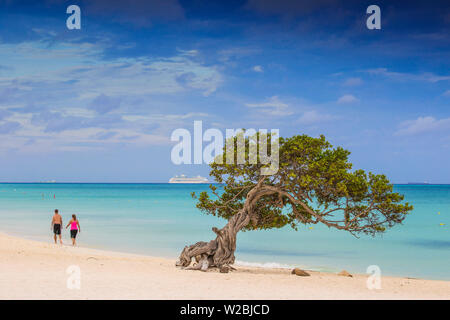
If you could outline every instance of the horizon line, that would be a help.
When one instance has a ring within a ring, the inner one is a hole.
[[[0,184],[225,184],[223,183],[219,183],[214,181],[202,183],[180,183],[158,182],[83,182],[65,181],[57,182],[29,181],[15,182],[13,181],[0,181]],[[419,183],[421,182],[413,183],[395,183],[394,181],[393,185],[411,185],[409,186],[417,185],[424,186],[435,185],[450,185],[450,183]]]

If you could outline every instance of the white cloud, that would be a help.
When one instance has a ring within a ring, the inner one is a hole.
[[[364,81],[360,78],[356,77],[352,78],[349,78],[344,81],[343,85],[346,86],[358,86],[362,84],[363,82]]]
[[[224,63],[230,62],[231,61],[238,60],[244,57],[253,56],[261,53],[261,49],[252,47],[233,47],[235,48],[231,48],[223,49],[218,52],[219,60]]]
[[[263,72],[263,67],[259,65],[257,65],[253,67],[253,71],[257,72],[261,72],[259,73]]]
[[[205,113],[193,112],[188,112],[190,113],[182,114],[164,114],[142,115],[124,115],[123,114],[122,119],[133,122],[136,121],[148,121],[163,122],[176,121],[188,119],[193,118],[199,119],[200,118],[208,117],[209,115]]]
[[[193,118],[207,117],[207,114],[199,112],[181,112],[174,103],[188,92],[199,93],[207,96],[214,92],[222,83],[222,76],[216,66],[204,64],[200,59],[196,50],[180,51],[175,55],[168,57],[146,57],[103,60],[104,43],[82,43],[58,42],[48,46],[43,40],[12,45],[0,43],[0,61],[7,62],[9,67],[0,71],[0,152],[7,152],[12,149],[27,152],[46,152],[60,150],[75,150],[79,148],[96,148],[116,144],[148,145],[165,143],[170,135],[170,130],[190,124]],[[94,110],[96,98],[103,95],[121,102],[107,112],[100,113]],[[176,111],[172,110],[172,106],[176,106]]]
[[[442,81],[450,80],[450,76],[445,75],[443,76],[428,72],[428,73],[415,74],[411,73],[405,73],[389,71],[387,68],[378,68],[374,69],[370,69],[366,71],[369,73],[375,75],[381,75],[393,79],[404,81],[421,81],[434,83]]]
[[[278,97],[279,96],[271,96],[266,102],[258,103],[248,103],[244,105],[250,108],[257,108],[262,112],[275,116],[284,116],[291,115],[292,113],[289,109],[289,105],[281,101]]]
[[[450,118],[437,119],[431,116],[424,117],[419,117],[414,120],[408,120],[401,123],[399,127],[400,127],[395,133],[395,135],[411,135],[429,132],[447,129],[450,129]]]
[[[304,113],[298,120],[298,122],[302,124],[307,125],[323,122],[330,121],[337,118],[333,116],[328,114],[322,114],[316,111],[317,110],[312,110]]]
[[[354,103],[358,101],[359,101],[356,97],[350,94],[348,94],[341,96],[337,101],[337,103],[341,104],[345,104]]]
[[[174,57],[157,59],[146,61],[124,60],[104,65],[91,66],[87,68],[79,68],[68,70],[64,76],[69,77],[77,81],[76,86],[85,88],[81,91],[86,95],[90,93],[111,95],[112,96],[128,94],[142,95],[143,94],[168,94],[180,92],[188,90],[199,90],[206,96],[214,92],[222,81],[222,77],[215,67],[205,66],[191,60],[185,56],[176,56]],[[91,85],[95,80],[96,86]]]
[[[192,50],[187,50],[177,49],[177,51],[179,51],[182,55],[189,56],[194,57],[192,56],[197,56],[199,52],[197,52],[199,51],[194,49]]]
[[[112,60],[105,63],[102,59],[103,48],[101,44],[60,42],[50,47],[44,42],[36,41],[20,43],[16,45],[0,44],[0,61],[7,61],[11,68],[2,72],[0,79],[0,85],[5,85],[13,83],[16,88],[21,82],[27,85],[21,90],[35,90],[37,86],[42,85],[54,88],[59,85],[65,85],[72,92],[77,92],[77,96],[92,97],[100,94],[111,95],[168,94],[197,90],[207,96],[214,92],[222,82],[222,76],[216,66],[205,65],[194,57],[199,53],[195,50],[184,51],[180,50],[177,55],[170,57],[142,58],[124,58]]]
[[[443,95],[447,97],[450,97],[450,90],[448,90],[444,92]]]

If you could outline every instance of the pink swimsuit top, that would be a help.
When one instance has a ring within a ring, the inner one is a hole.
[[[77,221],[73,221],[72,223],[71,221],[71,230],[78,230],[77,223]]]

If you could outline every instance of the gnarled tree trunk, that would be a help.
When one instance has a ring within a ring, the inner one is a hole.
[[[209,267],[217,267],[223,272],[228,272],[235,260],[234,254],[236,247],[236,237],[238,232],[243,228],[248,225],[252,218],[252,205],[262,196],[260,190],[263,179],[261,179],[259,183],[248,193],[243,208],[237,213],[231,217],[225,227],[219,230],[215,227],[211,228],[217,235],[216,239],[209,242],[198,242],[190,246],[186,246],[181,253],[179,259],[176,263],[177,266],[185,267],[191,269],[206,271]],[[192,267],[189,267],[193,257],[198,263]]]

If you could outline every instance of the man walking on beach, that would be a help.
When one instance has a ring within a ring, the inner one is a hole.
[[[55,209],[54,214],[52,218],[51,227],[53,229],[55,245],[57,242],[57,235],[59,236],[60,244],[62,245],[61,231],[62,223],[62,218],[58,211],[58,209]]]

